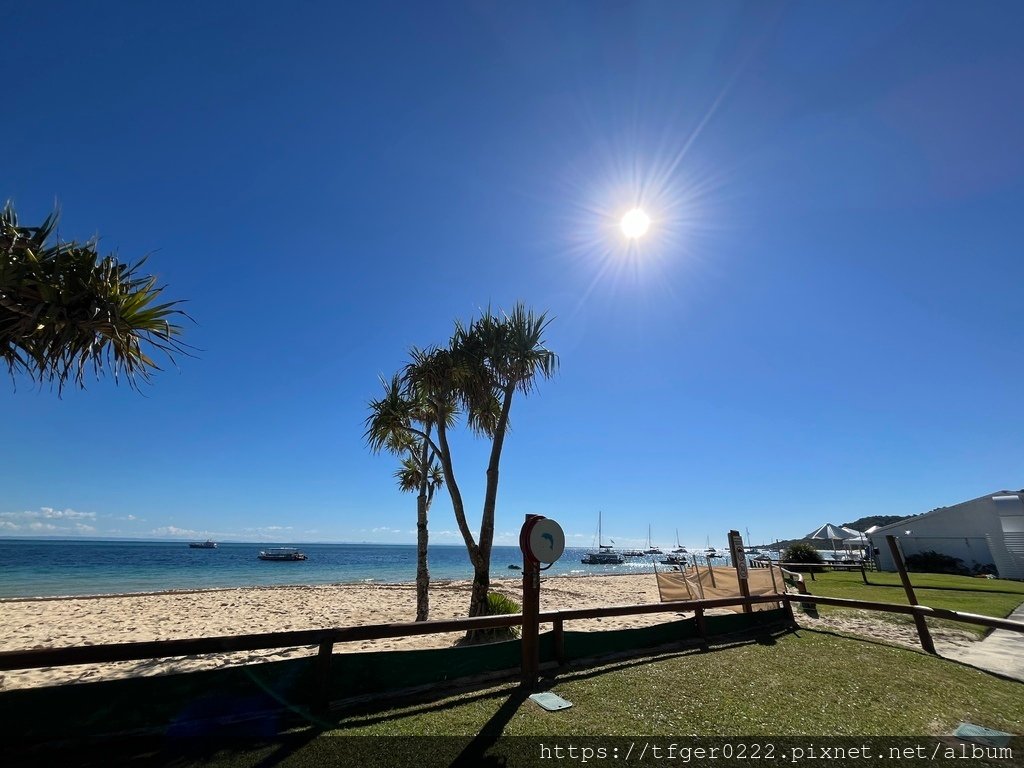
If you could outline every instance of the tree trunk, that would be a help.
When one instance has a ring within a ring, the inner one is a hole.
[[[429,617],[429,584],[427,498],[422,492],[418,498],[417,523],[417,560],[416,593],[417,604],[416,611],[416,621],[426,621]]]
[[[487,479],[479,542],[479,557],[473,560],[474,568],[474,581],[471,595],[470,616],[484,615],[486,608],[486,597],[489,586],[489,570],[494,531],[494,523],[499,474],[499,464],[514,392],[514,386],[507,386],[504,391],[504,399],[501,412],[495,429],[487,472]]]
[[[474,562],[474,577],[472,586],[470,608],[469,613],[469,617],[486,615],[487,611],[487,596],[489,589],[489,562],[481,566]],[[472,640],[475,634],[472,630],[467,633],[467,639]]]
[[[428,497],[429,471],[429,445],[425,438],[422,442],[419,459],[420,469],[420,484],[417,502],[417,564],[416,587],[417,604],[416,611],[416,621],[426,621],[429,617],[429,578],[428,555],[428,516],[429,502]]]

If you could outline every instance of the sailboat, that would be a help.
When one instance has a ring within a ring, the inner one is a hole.
[[[719,557],[717,550],[712,546],[710,544],[710,537],[707,537],[707,546],[705,552],[705,558],[707,559]]]
[[[687,554],[687,549],[680,544],[678,534],[678,529],[676,529],[676,547],[672,551],[673,554]]]
[[[602,541],[602,522],[601,513],[599,510],[598,544],[598,548],[585,554],[581,560],[582,564],[596,564],[615,565],[624,563],[625,559],[623,555],[613,550],[611,545],[604,545]]]
[[[651,529],[649,524],[648,539],[648,547],[645,551],[646,554],[658,555],[663,554],[662,550],[656,546],[653,546],[651,542]]]

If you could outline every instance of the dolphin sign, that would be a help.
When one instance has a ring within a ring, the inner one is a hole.
[[[525,523],[522,533],[521,542],[525,554],[539,563],[550,564],[556,562],[563,553],[565,545],[564,533],[557,522],[548,518],[537,517],[529,520]]]

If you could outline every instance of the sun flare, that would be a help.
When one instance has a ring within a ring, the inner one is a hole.
[[[650,226],[651,221],[648,215],[642,209],[634,208],[624,215],[621,221],[621,228],[624,235],[628,238],[633,239],[637,239],[646,234]]]

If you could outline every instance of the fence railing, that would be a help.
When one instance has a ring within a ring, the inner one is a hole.
[[[319,646],[321,652],[337,643],[378,640],[391,638],[522,626],[523,614],[507,615],[354,626],[350,627],[226,636],[191,639],[151,641],[0,652],[0,671],[111,662],[132,661],[239,651],[265,650],[306,646]],[[693,611],[703,613],[705,609],[749,603],[782,602],[782,595],[706,600],[611,606],[541,612],[540,623],[553,625],[557,645],[566,621],[640,614]]]
[[[190,639],[138,642],[0,652],[0,671],[4,671],[98,663],[122,662],[239,651],[248,651],[307,646],[319,647],[314,661],[317,689],[314,695],[314,707],[327,706],[330,663],[334,644],[444,633],[523,626],[523,614],[508,615],[355,626],[349,627]],[[768,594],[763,595],[584,608],[543,612],[539,615],[540,623],[552,625],[555,656],[559,663],[565,663],[564,628],[567,621],[641,614],[694,612],[698,634],[706,638],[704,615],[708,609],[774,603],[786,608],[791,623],[796,624],[791,604],[821,604],[911,615],[916,618],[938,618],[1024,633],[1024,622],[923,606],[866,601],[811,595]],[[934,651],[921,637],[926,650]]]

